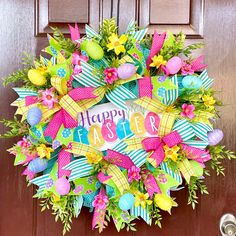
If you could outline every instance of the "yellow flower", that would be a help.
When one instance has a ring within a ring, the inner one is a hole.
[[[156,67],[157,69],[162,65],[166,65],[167,61],[165,61],[162,55],[157,55],[159,56],[154,55],[156,56],[152,57],[152,63],[149,65],[152,67]]]
[[[214,105],[216,101],[215,101],[213,97],[208,95],[203,95],[202,100],[204,101],[204,105],[210,109],[211,110],[215,109],[214,108]]]
[[[90,164],[97,164],[101,161],[103,157],[102,156],[95,153],[91,153],[86,155],[87,159],[87,162]]]
[[[45,147],[47,146],[45,144],[41,144],[38,148],[37,146],[37,152],[40,158],[42,158],[47,157],[45,158],[50,159],[51,152],[53,152],[53,149],[49,147]]]
[[[168,211],[171,215],[171,208],[173,207],[177,207],[178,205],[171,197],[166,194],[156,194],[154,198],[154,202],[156,206],[160,208],[161,210]]]
[[[107,44],[108,50],[108,51],[113,50],[114,50],[116,55],[118,55],[122,52],[125,52],[126,51],[124,46],[122,45],[125,44],[127,40],[127,36],[123,34],[118,39],[118,35],[113,33],[108,39],[109,39],[110,43]]]
[[[58,196],[54,194],[53,195],[53,200],[56,202],[60,201],[60,196]]]
[[[178,151],[181,149],[176,145],[171,148],[166,145],[164,147],[165,154],[165,158],[167,158],[171,159],[175,162],[177,161],[178,153]]]
[[[149,196],[148,193],[145,194],[141,192],[137,191],[135,195],[135,207],[137,207],[137,206],[141,205],[141,207],[145,209],[146,208],[146,204],[148,205],[152,204],[152,200],[148,200]]]

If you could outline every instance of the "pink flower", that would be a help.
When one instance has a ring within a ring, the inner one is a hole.
[[[193,111],[195,110],[195,106],[193,105],[189,105],[185,103],[182,105],[182,111],[181,116],[191,118],[189,119],[193,119],[195,115],[194,115]]]
[[[182,65],[181,69],[182,75],[189,75],[194,74],[194,69],[193,69],[191,64],[189,64],[184,61],[182,61]]]
[[[104,70],[105,78],[104,80],[109,84],[111,84],[118,79],[118,73],[116,68],[108,68]]]
[[[27,148],[31,146],[31,144],[24,136],[22,140],[17,142],[17,145],[23,148]]]
[[[128,170],[128,180],[130,183],[133,179],[134,180],[138,181],[141,177],[139,174],[140,170],[141,169],[135,166],[133,166],[129,169]]]
[[[53,108],[55,102],[56,104],[58,101],[58,100],[54,93],[52,92],[54,92],[54,88],[49,88],[51,89],[47,89],[43,91],[41,89],[40,93],[42,94],[42,99],[41,97],[42,103],[44,106],[48,106],[50,109]]]
[[[73,74],[76,75],[82,72],[81,61],[87,62],[88,61],[88,57],[87,57],[83,55],[81,55],[76,52],[72,54],[72,64],[74,65]]]
[[[108,197],[105,195],[99,193],[95,198],[92,204],[93,206],[93,207],[101,209],[106,209],[106,206],[109,201]]]

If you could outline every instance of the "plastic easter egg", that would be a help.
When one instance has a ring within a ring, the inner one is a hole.
[[[47,81],[46,79],[39,70],[35,69],[30,69],[28,72],[28,77],[31,82],[35,85],[37,86],[41,86],[45,85]]]
[[[214,130],[208,133],[208,141],[210,146],[212,146],[216,145],[222,140],[224,136],[223,132],[219,129],[214,129]]]
[[[186,76],[182,79],[182,84],[184,88],[193,89],[199,89],[202,85],[202,81],[199,77],[190,75]]]
[[[182,65],[182,60],[178,57],[176,56],[172,58],[167,62],[166,67],[168,70],[170,74],[175,74],[181,69]]]
[[[30,162],[28,166],[28,170],[29,170],[34,173],[38,173],[43,171],[47,168],[48,164],[48,161],[46,159],[42,159],[38,157],[38,158],[35,159]]]
[[[101,46],[97,43],[92,41],[88,41],[86,44],[85,51],[88,53],[89,57],[95,60],[99,60],[103,58],[104,54],[104,52]]]
[[[133,195],[131,193],[127,193],[123,195],[122,195],[120,199],[119,198],[119,202],[118,204],[120,209],[124,211],[126,211],[132,208],[134,204],[135,199]]]
[[[27,121],[31,126],[35,126],[36,125],[41,121],[42,117],[42,111],[37,107],[32,107],[34,108],[30,108],[27,114]]]
[[[134,75],[136,71],[136,67],[132,64],[128,63],[127,63],[120,65],[118,68],[118,77],[121,79],[127,79]]]
[[[61,178],[57,179],[57,180],[55,184],[55,187],[58,194],[62,196],[68,194],[70,190],[70,185],[69,181],[65,178]]]

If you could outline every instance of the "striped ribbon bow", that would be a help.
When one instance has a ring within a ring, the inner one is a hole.
[[[45,136],[49,136],[53,139],[55,139],[58,132],[62,124],[63,124],[65,128],[73,128],[77,126],[78,124],[78,120],[77,116],[79,112],[83,112],[84,108],[78,105],[76,102],[83,99],[88,98],[96,98],[96,95],[93,94],[93,88],[89,87],[91,88],[77,88],[70,91],[60,99],[59,104],[62,108],[54,115],[52,119],[49,123],[44,133]]]

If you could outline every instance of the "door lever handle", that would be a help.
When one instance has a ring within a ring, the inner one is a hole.
[[[220,220],[220,231],[222,236],[236,236],[236,219],[234,215],[230,214],[226,214],[222,216]]]

